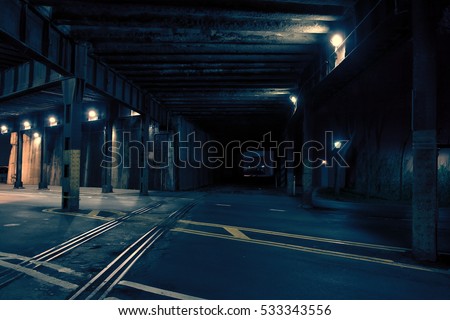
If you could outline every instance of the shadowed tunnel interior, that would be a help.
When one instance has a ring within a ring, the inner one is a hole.
[[[241,183],[253,187],[270,187],[301,197],[305,205],[310,205],[313,192],[324,189],[339,194],[342,190],[362,197],[410,202],[418,216],[424,215],[431,225],[416,228],[418,233],[433,234],[432,222],[438,207],[450,204],[449,67],[450,8],[448,0],[438,2],[391,0],[288,0],[198,1],[8,0],[0,14],[0,123],[2,127],[0,166],[9,168],[2,181],[20,188],[27,184],[62,186],[62,208],[78,209],[79,187],[102,187],[105,193],[115,188],[138,189],[144,195],[150,190],[179,191],[230,183]],[[218,145],[225,147],[237,141],[245,144],[237,148],[217,149]],[[421,247],[417,254],[436,250]]]

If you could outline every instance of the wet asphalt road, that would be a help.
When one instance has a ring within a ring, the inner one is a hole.
[[[195,206],[173,223],[167,224],[156,242],[135,256],[139,258],[123,274],[105,295],[107,299],[401,299],[450,299],[450,266],[445,260],[438,264],[418,264],[410,257],[410,219],[408,211],[392,206],[365,209],[357,205],[348,204],[327,208],[307,210],[302,208],[298,198],[288,197],[279,192],[246,188],[216,188],[208,191],[180,193],[151,193],[149,197],[141,197],[132,192],[103,195],[96,192],[82,192],[82,213],[73,215],[41,210],[59,207],[59,192],[14,191],[0,190],[0,272],[6,273],[14,269],[21,276],[0,289],[0,299],[66,299],[103,271],[105,267],[154,226],[164,222],[176,210],[196,201]],[[152,203],[159,203],[159,207],[134,216],[68,252],[37,268],[32,263],[24,270],[17,267],[24,260],[91,229],[102,225]],[[446,215],[442,215],[439,234],[442,252],[448,250],[450,228]]]

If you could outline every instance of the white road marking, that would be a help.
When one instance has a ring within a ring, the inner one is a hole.
[[[204,300],[204,299],[179,293],[174,292],[157,288],[129,281],[123,280],[119,282],[119,285],[125,286],[139,290],[155,294],[172,298],[180,300]]]
[[[1,260],[0,261],[0,266],[5,268],[14,270],[21,273],[25,274],[36,279],[50,284],[58,286],[68,290],[75,290],[78,286],[78,285],[44,274],[35,270],[30,269]]]
[[[83,274],[69,268],[58,265],[53,263],[41,261],[37,261],[25,256],[10,253],[0,252],[0,260],[10,260],[12,259],[19,260],[31,263],[37,265],[42,266],[58,271],[58,272],[72,275],[79,276],[81,277]]]
[[[19,224],[11,223],[13,224],[8,224],[2,225],[5,227],[16,227],[21,225]]]
[[[278,212],[284,212],[287,210],[277,209],[269,209],[269,211]]]
[[[231,207],[231,205],[227,204],[225,204],[217,203],[216,206],[227,207]]]

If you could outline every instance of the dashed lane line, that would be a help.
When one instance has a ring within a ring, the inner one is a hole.
[[[350,246],[367,248],[371,249],[375,249],[387,251],[400,252],[406,252],[410,249],[405,248],[390,246],[350,241],[335,239],[318,237],[280,232],[258,229],[243,227],[225,225],[219,224],[209,223],[187,220],[180,220],[179,223],[210,227],[223,228],[234,228],[243,231],[277,236],[319,242]]]
[[[162,289],[153,287],[138,283],[124,280],[123,280],[118,283],[118,284],[124,286],[142,291],[155,294],[158,295],[176,299],[181,300],[204,300],[204,299],[192,296],[179,293]]]
[[[226,235],[180,228],[175,228],[170,231],[208,237],[243,242],[268,246],[287,249],[316,254],[336,257],[366,262],[381,264],[399,268],[416,270],[449,275],[450,273],[448,270],[443,270],[424,267],[396,262],[392,260],[376,258],[374,257],[351,254],[335,251],[326,250],[308,247],[262,240],[250,239],[244,239]]]
[[[217,203],[216,206],[225,207],[231,207],[231,205],[227,204]]]
[[[269,209],[269,211],[278,212],[286,212],[286,210],[278,209]]]
[[[9,269],[22,273],[41,281],[69,290],[74,290],[78,288],[78,285],[59,279],[34,270],[30,269],[14,264],[1,260],[0,261],[0,266]]]

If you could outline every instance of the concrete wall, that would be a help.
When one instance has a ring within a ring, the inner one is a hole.
[[[412,147],[411,142],[412,48],[410,42],[405,42],[387,52],[377,61],[368,67],[343,88],[315,105],[314,123],[320,126],[315,126],[314,137],[323,141],[324,131],[333,131],[336,138],[348,139],[352,140],[344,156],[351,167],[340,172],[339,184],[348,189],[366,196],[390,199],[410,199],[412,187]],[[438,143],[448,144],[450,140],[450,95],[447,89],[450,85],[448,76],[444,76],[449,67],[442,67],[439,74],[438,111]],[[439,184],[441,204],[450,204],[450,164],[448,156],[449,151],[442,149],[439,158]],[[321,169],[315,171],[316,186],[326,182],[330,188],[334,185],[334,169]],[[445,54],[441,51],[439,65],[445,66],[444,60]]]
[[[22,171],[22,182],[25,184],[38,184],[40,179],[40,168],[41,146],[41,137],[36,138],[29,134],[22,133],[23,140]],[[16,178],[17,156],[17,144],[18,134],[15,132],[10,135],[11,150],[8,167],[9,166],[7,182],[9,184],[13,184]]]

